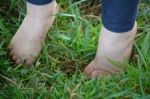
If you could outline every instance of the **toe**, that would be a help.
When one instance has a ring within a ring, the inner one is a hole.
[[[91,73],[90,77],[93,78],[102,77],[108,75],[109,73],[105,71],[101,70],[95,70]]]
[[[34,65],[33,64],[36,60],[36,58],[35,57],[32,57],[25,59],[24,63],[28,66],[30,67]]]
[[[94,69],[90,66],[88,66],[84,69],[84,73],[88,76],[90,76],[93,70]]]
[[[16,61],[17,60],[17,56],[13,55],[12,58],[13,61]]]
[[[13,60],[16,65],[17,65],[21,63],[20,58],[18,57],[19,56],[13,55],[11,59],[12,59],[12,62]]]
[[[88,76],[90,76],[92,72],[94,69],[94,65],[93,61],[84,69],[84,73]]]

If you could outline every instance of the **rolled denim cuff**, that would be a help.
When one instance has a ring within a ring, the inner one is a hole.
[[[102,0],[102,22],[104,26],[104,27],[113,32],[120,33],[122,33],[132,30],[133,27],[135,23],[137,13],[138,3],[139,0]]]
[[[113,32],[120,33],[128,32],[128,31],[132,30],[133,26],[134,28],[135,20],[127,21],[121,21],[123,20],[117,21],[108,21],[108,20],[104,18],[104,20],[102,17],[102,22],[104,27]]]
[[[27,0],[28,2],[36,5],[43,5],[51,3],[53,0]]]

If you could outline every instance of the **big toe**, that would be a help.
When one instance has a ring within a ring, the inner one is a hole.
[[[21,62],[19,57],[13,52],[11,51],[9,54],[10,58],[15,64],[19,64]]]
[[[89,77],[94,70],[94,62],[93,61],[85,67],[84,72],[88,77]]]

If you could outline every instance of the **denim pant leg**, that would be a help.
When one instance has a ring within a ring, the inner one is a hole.
[[[136,15],[137,14],[138,2],[140,0],[102,0],[102,22],[104,26],[104,27],[113,32],[120,33],[126,32],[131,30],[133,27],[135,23]]]
[[[29,2],[36,5],[42,5],[47,4],[52,2],[54,0],[26,0]]]

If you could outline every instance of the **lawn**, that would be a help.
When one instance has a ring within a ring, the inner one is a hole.
[[[150,99],[150,0],[143,0],[139,5],[139,9],[137,18],[138,26],[138,33],[135,40],[134,45],[132,56],[130,62],[127,66],[127,70],[119,75],[114,75],[101,78],[95,79],[86,80],[83,73],[83,69],[94,57],[96,51],[96,47],[98,39],[99,32],[102,24],[99,15],[101,5],[98,0],[56,0],[59,4],[60,12],[57,17],[53,26],[47,35],[45,44],[37,61],[33,67],[29,68],[21,64],[16,66],[9,59],[7,47],[13,35],[14,35],[22,21],[26,13],[25,8],[25,1],[17,0],[0,0],[0,99]]]

